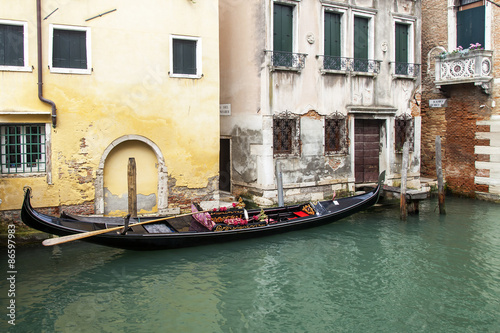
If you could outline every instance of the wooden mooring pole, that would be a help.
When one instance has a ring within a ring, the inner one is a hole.
[[[136,175],[136,165],[135,158],[129,158],[128,165],[127,175],[128,181],[128,210],[129,214],[133,217],[137,217],[137,198]]]
[[[436,136],[435,144],[436,154],[436,171],[438,183],[438,192],[439,210],[440,214],[446,214],[445,207],[445,198],[443,178],[442,164],[441,149],[441,140],[440,136]]]
[[[403,153],[401,169],[401,178],[400,201],[400,220],[406,220],[408,214],[407,207],[406,197],[407,177],[407,172],[409,156],[409,147],[408,142],[405,142],[403,146]]]

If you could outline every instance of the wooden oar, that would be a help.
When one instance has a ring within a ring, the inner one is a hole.
[[[97,235],[119,230],[124,228],[124,226],[115,227],[99,230],[89,232],[85,232],[54,238],[45,239],[42,243],[45,246],[51,246],[68,242],[85,238],[90,237]],[[167,217],[151,220],[140,222],[133,224],[129,225],[129,228],[132,227],[145,224],[162,221],[170,219],[202,213],[210,212],[212,210],[203,210],[205,211],[200,211],[183,214]]]

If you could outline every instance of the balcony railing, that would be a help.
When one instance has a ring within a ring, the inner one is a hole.
[[[333,72],[358,72],[363,73],[378,74],[380,71],[380,65],[381,61],[368,59],[358,59],[342,57],[330,56],[322,55],[318,55],[317,58],[322,58],[323,64],[322,70],[324,73]]]
[[[393,74],[397,77],[403,77],[416,78],[419,76],[420,72],[421,64],[407,63],[398,62],[394,62],[390,64],[394,65],[393,66]]]
[[[305,61],[307,54],[297,53],[278,51],[266,51],[266,53],[270,54],[271,60],[271,66],[276,69],[280,69],[300,71],[305,67]]]
[[[489,83],[492,79],[492,51],[486,50],[473,50],[475,51],[470,51],[466,54],[459,53],[436,57],[435,75],[436,77],[435,84],[437,88],[439,88],[444,85],[471,83],[482,86],[488,93],[489,87]]]

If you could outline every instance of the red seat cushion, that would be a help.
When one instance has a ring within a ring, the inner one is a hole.
[[[300,212],[295,212],[293,213],[299,217],[303,217],[308,216],[310,215],[302,211],[298,211]]]

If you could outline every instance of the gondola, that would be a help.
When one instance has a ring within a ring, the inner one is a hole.
[[[373,206],[378,200],[385,176],[385,171],[379,175],[378,184],[373,190],[356,196],[273,208],[246,210],[241,208],[221,209],[213,211],[199,211],[199,206],[193,205],[194,213],[185,214],[162,218],[144,218],[128,220],[114,217],[94,217],[74,216],[63,212],[60,217],[49,216],[36,211],[30,203],[32,189],[26,188],[21,214],[23,222],[34,229],[60,236],[79,238],[85,241],[102,245],[131,250],[153,250],[170,249],[220,243],[271,235],[329,224]]]

